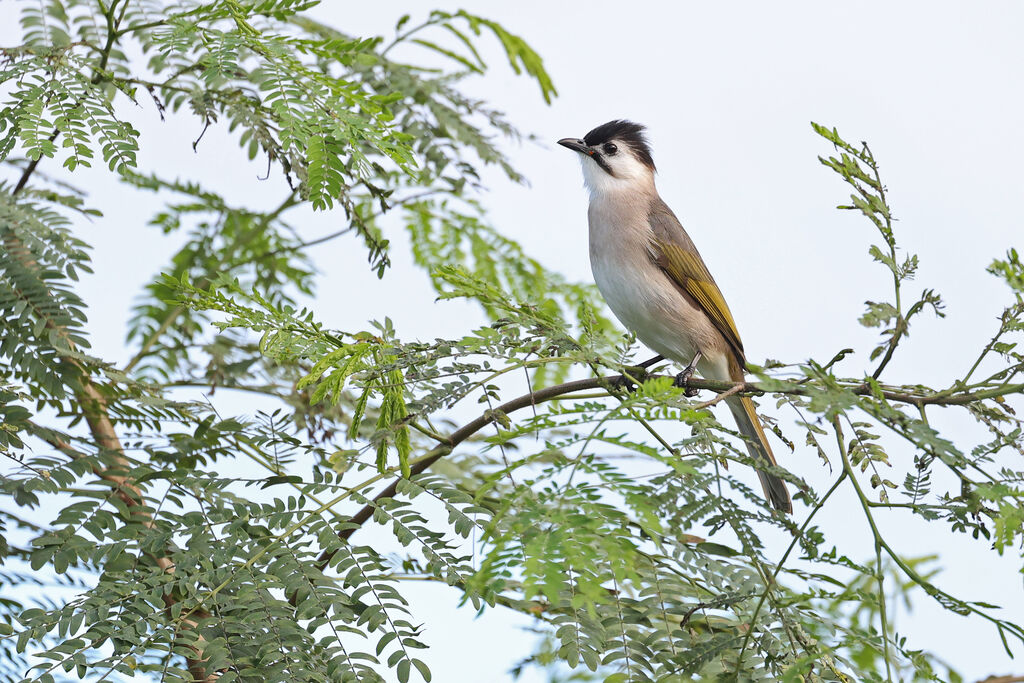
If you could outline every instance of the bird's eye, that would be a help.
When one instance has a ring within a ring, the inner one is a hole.
[[[613,155],[617,153],[618,149],[616,145],[612,143],[607,143],[603,148],[604,152],[608,155]]]

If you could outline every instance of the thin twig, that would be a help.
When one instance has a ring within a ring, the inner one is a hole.
[[[868,499],[861,488],[852,467],[845,444],[839,414],[834,418],[833,423],[839,450],[843,464],[843,470],[850,478],[868,522],[873,536],[876,557],[875,570],[875,577],[878,587],[878,597],[884,658],[886,669],[886,679],[891,683],[892,679],[890,660],[889,638],[885,596],[883,582],[884,576],[882,566],[882,553],[884,541],[878,529],[868,503]]]
[[[23,189],[34,172],[39,162],[44,157],[40,156],[32,160],[24,170],[18,182],[12,191],[11,196],[15,196]],[[60,131],[55,128],[49,137],[49,141],[52,142],[56,139]]]
[[[847,472],[843,470],[832,486],[818,502],[805,520],[775,567],[770,580],[766,582],[765,589],[762,593],[750,619],[748,629],[737,659],[737,675],[747,648],[755,628],[757,618],[764,603],[776,582],[777,578],[790,554],[806,531],[810,523],[847,476]]]
[[[742,384],[737,383],[737,384],[725,391],[719,394],[714,398],[696,405],[691,408],[693,410],[701,410],[715,405],[727,398],[741,392],[743,388]]]

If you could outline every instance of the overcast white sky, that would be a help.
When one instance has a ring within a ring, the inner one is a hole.
[[[1024,31],[1024,4],[1008,2],[962,3],[560,2],[523,0],[508,3],[466,2],[459,6],[492,18],[527,39],[544,58],[561,96],[546,107],[533,83],[511,74],[496,49],[486,50],[493,71],[468,89],[505,111],[519,128],[548,142],[509,149],[531,186],[515,186],[494,172],[484,199],[494,222],[546,264],[577,280],[591,280],[586,244],[586,201],[578,161],[553,140],[582,134],[610,118],[629,118],[649,125],[662,195],[688,228],[730,304],[752,361],[826,359],[847,345],[858,351],[842,365],[847,373],[860,373],[875,336],[855,323],[866,299],[887,295],[887,275],[866,254],[874,235],[865,221],[832,208],[846,198],[845,186],[815,159],[830,148],[810,130],[809,120],[837,126],[847,140],[868,140],[881,162],[902,246],[922,257],[917,285],[937,288],[947,301],[946,320],[920,319],[888,371],[889,381],[943,384],[956,375],[990,337],[1008,293],[984,268],[1010,246],[1022,247],[1024,64],[1020,37]],[[127,310],[142,284],[165,264],[176,241],[143,226],[155,209],[148,196],[130,197],[93,171],[79,176],[108,218],[83,227],[82,236],[94,245],[97,275],[84,281],[97,353],[112,360],[130,356],[122,344]],[[424,276],[409,273],[400,247],[395,253],[396,268],[381,283],[368,270],[356,242],[333,241],[313,252],[324,276],[316,306],[321,318],[342,329],[362,328],[366,320],[390,315],[403,338],[458,335],[479,319],[473,308],[457,303],[434,304]],[[470,609],[457,610],[452,592],[426,590],[416,610],[429,617],[427,658],[439,682],[506,681],[509,664],[526,653],[534,637],[519,628],[528,622],[496,611],[475,620]],[[1019,557],[999,558],[983,544],[895,514],[883,517],[883,530],[908,557],[940,552],[944,569],[937,582],[959,597],[1007,605],[1007,616],[1024,616]],[[225,136],[211,129],[195,157],[188,143],[198,134],[198,123],[160,125],[152,111],[145,110],[136,125],[161,139],[140,154],[141,165],[177,169],[180,176],[212,183],[240,201],[279,199],[254,178],[264,168],[243,165],[243,155]],[[1024,671],[1024,664],[1009,660],[989,627],[938,609],[920,594],[913,614],[898,613],[897,626],[918,647],[940,653],[970,679]],[[389,34],[397,16],[431,4],[380,0],[372,3],[327,2],[316,13],[352,35]],[[858,559],[871,553],[865,525],[851,496],[827,507],[821,523],[847,543],[844,552]],[[819,484],[828,478],[816,456],[801,448],[784,463]],[[311,237],[337,229],[342,215],[320,215],[309,219]],[[955,420],[956,434],[973,435],[969,423]],[[355,299],[338,293],[353,291],[372,293]]]

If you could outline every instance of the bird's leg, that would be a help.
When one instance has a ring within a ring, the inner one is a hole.
[[[699,351],[695,356],[688,366],[675,377],[674,386],[681,388],[685,388],[684,395],[691,398],[696,396],[700,391],[696,388],[686,386],[688,381],[695,372],[697,364],[703,356]]]
[[[631,366],[625,367],[623,373],[611,383],[617,388],[623,388],[628,391],[632,391],[637,383],[644,381],[647,375],[647,368],[663,360],[662,356],[658,355],[635,366]]]

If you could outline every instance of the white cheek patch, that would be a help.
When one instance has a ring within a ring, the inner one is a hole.
[[[620,152],[607,160],[612,169],[617,177],[624,179],[638,179],[650,177],[650,169],[631,154],[627,152]]]
[[[609,192],[636,189],[640,184],[645,186],[651,183],[653,179],[651,170],[629,154],[621,152],[614,156],[605,158],[605,162],[611,167],[614,175],[608,173],[593,159],[584,155],[580,157],[583,171],[585,184],[592,196]]]

